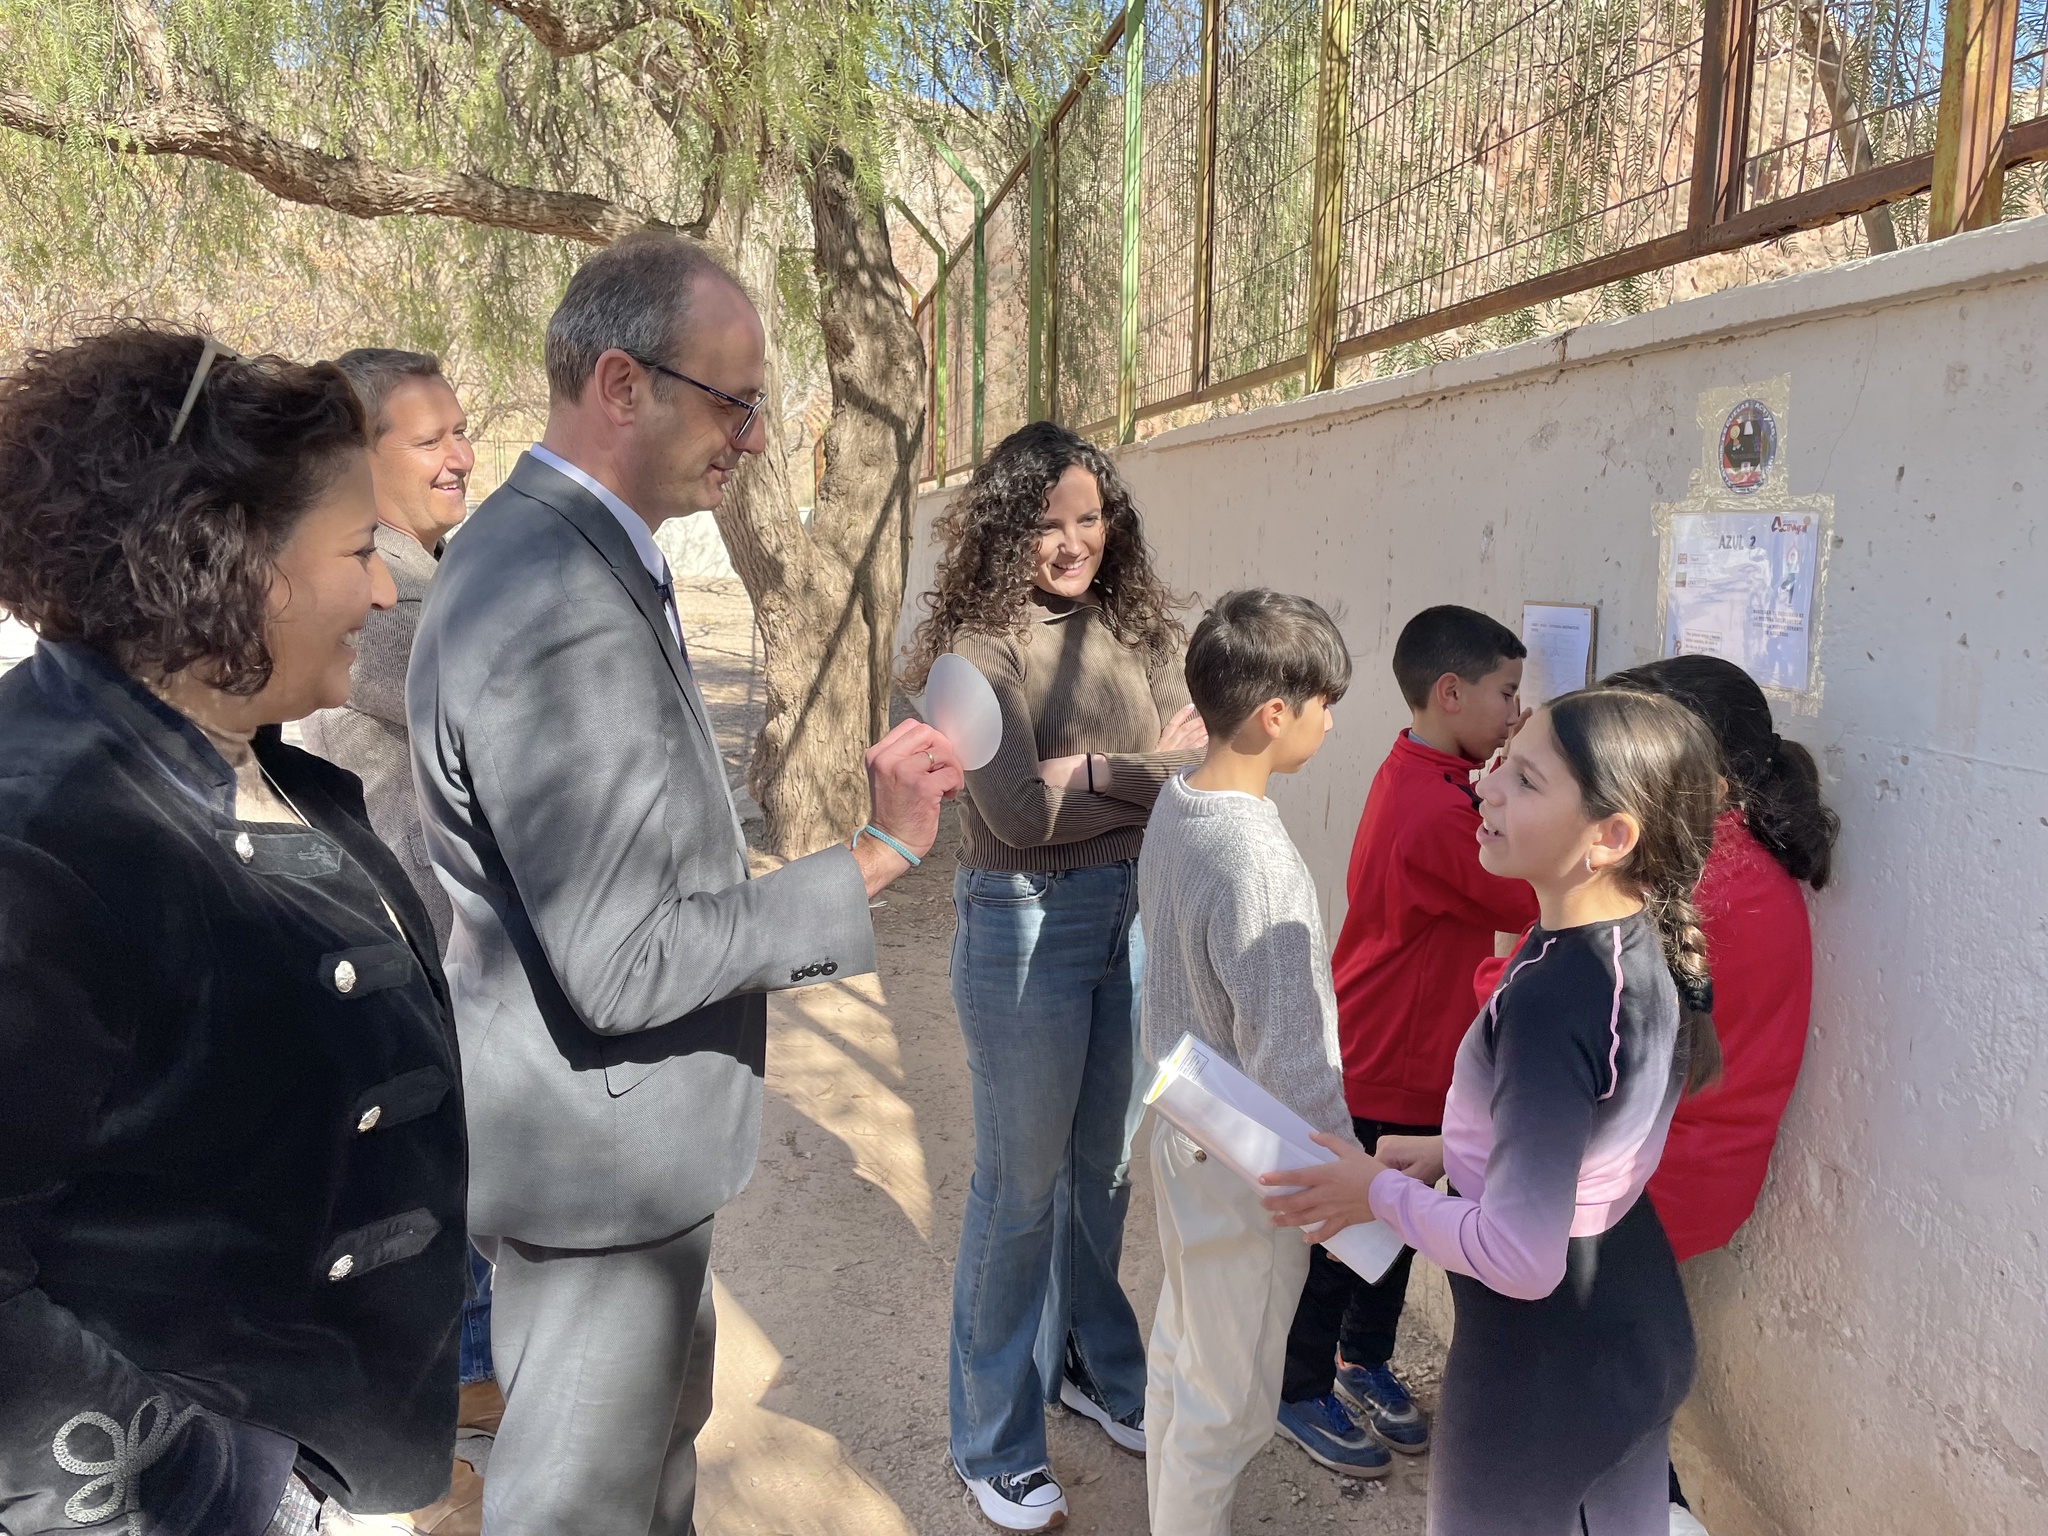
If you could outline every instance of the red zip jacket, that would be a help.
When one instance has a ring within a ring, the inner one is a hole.
[[[1727,811],[1717,823],[1714,845],[1695,899],[1707,941],[1715,995],[1714,1020],[1723,1055],[1723,1074],[1711,1088],[1680,1100],[1660,1164],[1646,1188],[1678,1260],[1725,1245],[1753,1211],[1765,1178],[1779,1125],[1802,1062],[1811,1006],[1812,950],[1808,912],[1799,885],[1752,835],[1739,811]],[[1481,965],[1474,980],[1482,1004],[1494,987],[1503,961]]]
[[[1519,932],[1536,919],[1537,901],[1528,884],[1489,875],[1479,863],[1476,833],[1480,818],[1469,777],[1477,763],[1424,745],[1403,730],[1373,781],[1354,842],[1347,880],[1349,906],[1332,959],[1348,1104],[1353,1116],[1402,1124],[1440,1124],[1458,1047],[1474,1015],[1467,987],[1475,966],[1493,952],[1495,931]]]

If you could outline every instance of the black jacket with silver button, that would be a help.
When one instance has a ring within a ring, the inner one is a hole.
[[[233,774],[201,734],[91,650],[49,642],[0,682],[0,1525],[15,1532],[69,1529],[140,1511],[150,1532],[227,1531],[292,1465],[351,1509],[421,1508],[446,1489],[456,1404],[457,1319],[464,1288],[464,1134],[456,1053],[429,922],[402,870],[369,828],[356,778],[264,732],[257,755],[311,828],[235,821]]]

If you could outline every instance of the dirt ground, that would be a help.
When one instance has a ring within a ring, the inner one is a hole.
[[[777,996],[771,1008],[761,1164],[749,1189],[720,1216],[714,1252],[719,1318],[717,1409],[703,1437],[698,1527],[707,1536],[963,1536],[988,1531],[950,1467],[947,1450],[946,1353],[953,1259],[974,1150],[968,1077],[947,983],[955,829],[925,864],[891,889],[875,914],[880,974]],[[1337,1479],[1276,1438],[1253,1462],[1241,1484],[1234,1520],[1237,1532],[1339,1532],[1367,1536],[1421,1533],[1428,1458],[1398,1458],[1391,1478],[1369,1484]],[[715,718],[731,776],[739,780],[761,709],[750,609],[736,584],[684,589],[678,599],[697,674]],[[1047,1415],[1052,1464],[1068,1490],[1075,1536],[1138,1536],[1146,1530],[1144,1464],[1113,1449],[1095,1426],[1055,1408]],[[1122,1276],[1147,1327],[1159,1286],[1156,1228],[1143,1157],[1138,1158]],[[1411,1316],[1397,1363],[1426,1407],[1433,1406],[1441,1348]]]

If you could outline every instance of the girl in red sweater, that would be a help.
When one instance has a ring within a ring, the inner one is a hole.
[[[1605,684],[1666,694],[1703,719],[1722,744],[1731,803],[1717,824],[1715,841],[1695,899],[1707,938],[1715,990],[1714,1017],[1723,1055],[1722,1077],[1714,1086],[1681,1100],[1661,1162],[1647,1189],[1679,1261],[1725,1244],[1756,1206],[1781,1118],[1802,1061],[1811,1003],[1812,939],[1801,883],[1819,890],[1828,880],[1840,819],[1822,803],[1817,765],[1804,747],[1776,735],[1769,706],[1758,685],[1738,666],[1716,657],[1687,654],[1615,674]]]
[[[1840,820],[1822,801],[1817,767],[1805,747],[1777,736],[1768,703],[1757,684],[1739,666],[1716,657],[1688,654],[1617,673],[1604,684],[1666,695],[1701,717],[1721,744],[1730,803],[1718,819],[1712,851],[1694,898],[1706,936],[1714,989],[1713,1015],[1723,1059],[1719,1081],[1679,1102],[1659,1166],[1646,1190],[1679,1261],[1724,1245],[1754,1210],[1778,1130],[1802,1061],[1811,1003],[1812,941],[1802,884],[1818,890],[1827,884]],[[1474,984],[1482,1004],[1492,993],[1504,960],[1481,965]],[[1684,1508],[1675,1472],[1671,1480],[1672,1502]]]

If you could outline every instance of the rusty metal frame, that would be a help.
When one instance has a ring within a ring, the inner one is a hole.
[[[1352,42],[1355,28],[1356,0],[1323,0],[1318,79],[1310,244],[1310,266],[1307,323],[1306,388],[1312,392],[1330,389],[1335,381],[1335,350],[1342,248],[1345,151],[1348,137]]]
[[[2001,212],[2004,168],[2003,143],[2008,130],[2018,8],[2016,0],[1949,0],[1946,10],[1944,54],[1929,214],[1930,239],[1996,224]]]
[[[2048,160],[2048,116],[2009,123],[2018,0],[1948,0],[1935,150],[1866,169],[1760,206],[1746,207],[1751,108],[1757,69],[1758,0],[1704,0],[1694,155],[1684,229],[1350,338],[1336,338],[1346,127],[1356,0],[1325,0],[1319,61],[1307,351],[1234,378],[1212,379],[1217,131],[1223,0],[1202,0],[1190,389],[1156,402],[1137,399],[1131,334],[1134,228],[1129,205],[1130,138],[1139,107],[1127,100],[1124,294],[1117,414],[1077,429],[1129,441],[1136,423],[1298,377],[1312,390],[1331,387],[1338,363],[1699,258],[1785,237],[1930,192],[1930,239],[1997,222],[2007,167]],[[1125,40],[1126,16],[1119,15],[1025,157],[996,188],[970,237],[945,263],[948,271],[976,245],[985,221],[1037,164],[1040,196],[1053,203],[1049,181],[1058,176],[1056,129],[1109,53]],[[1052,220],[1034,221],[1034,251],[1048,261],[1057,233]],[[1047,345],[1057,341],[1057,294],[1047,293],[1042,321]],[[1143,37],[1142,4],[1129,8],[1134,39]],[[1033,314],[1034,348],[1042,317]]]

